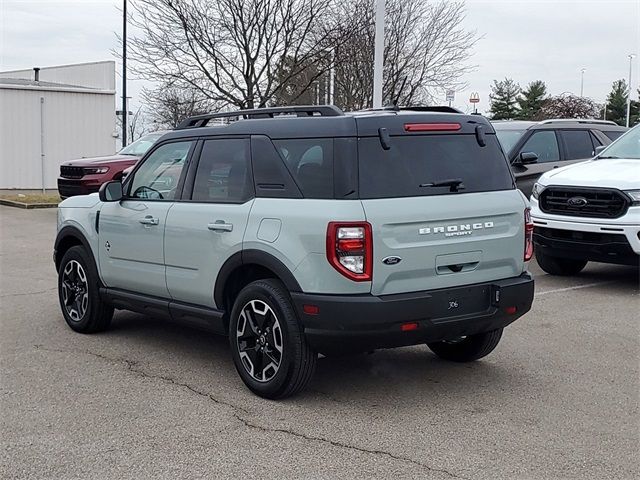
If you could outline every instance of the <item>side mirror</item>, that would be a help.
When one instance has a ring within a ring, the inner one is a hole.
[[[115,202],[121,200],[123,197],[122,183],[119,181],[110,181],[101,185],[99,192],[99,197],[100,201],[105,202]]]
[[[122,181],[130,174],[133,169],[133,166],[132,166],[123,170],[122,175]]]
[[[537,154],[533,152],[521,152],[518,158],[518,163],[519,163],[523,165],[537,163],[538,159],[539,158]]]
[[[606,146],[602,145],[601,146],[597,146],[594,151],[593,155],[596,156],[597,156],[601,153],[602,153]]]

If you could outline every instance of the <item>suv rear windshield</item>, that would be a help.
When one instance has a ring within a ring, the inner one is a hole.
[[[395,136],[391,138],[391,148],[384,151],[378,137],[359,138],[359,182],[360,198],[366,199],[451,194],[451,186],[426,186],[430,184],[457,179],[463,180],[456,194],[514,189],[514,185],[509,166],[494,134],[485,135],[486,145],[482,148],[474,135],[429,134],[429,135]]]

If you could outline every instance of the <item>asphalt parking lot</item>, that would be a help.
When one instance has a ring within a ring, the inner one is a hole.
[[[436,358],[424,347],[412,347],[347,357],[322,359],[309,389],[300,396],[281,402],[264,401],[247,391],[234,370],[225,339],[131,313],[117,312],[110,332],[90,336],[73,333],[65,324],[57,302],[55,271],[51,259],[56,210],[25,211],[0,206],[0,344],[1,478],[357,478],[510,479],[574,478],[623,479],[639,478],[640,306],[637,269],[593,264],[575,278],[549,277],[532,264],[537,284],[533,311],[508,328],[495,353],[475,364],[450,364]]]

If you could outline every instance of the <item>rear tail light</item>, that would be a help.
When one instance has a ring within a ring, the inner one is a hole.
[[[524,212],[525,231],[524,252],[524,261],[528,261],[531,260],[534,251],[533,236],[534,225],[531,218],[531,212],[530,208],[526,208]]]
[[[367,222],[331,222],[328,224],[327,235],[326,252],[328,261],[339,273],[353,281],[370,281],[372,277],[372,232],[371,225]]]

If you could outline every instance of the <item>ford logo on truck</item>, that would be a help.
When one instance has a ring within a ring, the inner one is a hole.
[[[476,223],[460,224],[429,227],[424,227],[419,229],[418,232],[421,235],[435,234],[442,233],[447,237],[471,235],[476,230],[488,229],[494,227],[494,222],[478,222]]]
[[[567,204],[570,206],[577,207],[583,207],[587,205],[588,204],[588,200],[584,197],[580,196],[576,196],[572,197],[567,200]]]

